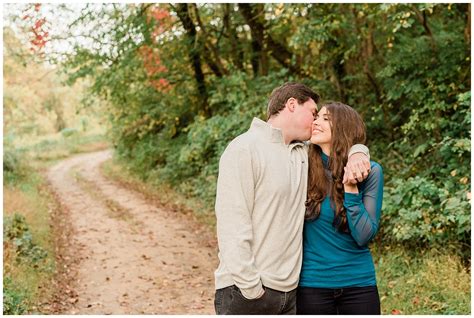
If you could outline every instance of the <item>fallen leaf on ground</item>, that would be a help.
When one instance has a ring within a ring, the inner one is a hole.
[[[74,303],[78,302],[78,298],[69,298],[68,301],[69,303],[74,304]]]

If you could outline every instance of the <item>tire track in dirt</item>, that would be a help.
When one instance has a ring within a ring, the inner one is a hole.
[[[68,218],[73,230],[68,234],[77,250],[75,252],[78,263],[76,267],[75,293],[78,298],[72,300],[73,306],[64,314],[214,314],[213,299],[214,291],[213,272],[217,264],[216,247],[207,243],[212,234],[203,232],[193,221],[178,213],[152,205],[139,193],[128,190],[105,178],[100,172],[100,164],[112,157],[110,150],[75,156],[63,161],[48,170],[47,177],[52,187],[64,207],[64,217]]]

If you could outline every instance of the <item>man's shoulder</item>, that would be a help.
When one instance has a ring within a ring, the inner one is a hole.
[[[259,134],[254,131],[250,130],[249,130],[234,138],[228,145],[228,147],[234,148],[248,148],[256,144],[260,143],[265,142],[265,139],[260,136]]]
[[[221,158],[225,157],[231,159],[235,156],[238,156],[244,154],[251,156],[256,151],[262,147],[263,143],[265,143],[265,139],[251,131],[246,131],[233,139],[227,146],[222,154]]]

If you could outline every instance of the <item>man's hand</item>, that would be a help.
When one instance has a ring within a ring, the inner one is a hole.
[[[361,182],[366,179],[370,171],[370,163],[368,157],[363,153],[355,153],[350,156],[348,160],[343,178],[343,183],[357,184],[357,182]]]
[[[266,291],[265,290],[263,286],[262,285],[262,289],[257,296],[258,297],[252,298],[250,298],[249,295],[244,294],[244,291],[243,293],[241,289],[239,289],[239,290],[243,297],[250,300],[254,300],[259,299],[263,297]]]

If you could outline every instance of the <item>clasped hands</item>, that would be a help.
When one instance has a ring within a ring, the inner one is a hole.
[[[349,157],[347,164],[344,170],[343,182],[346,192],[353,192],[358,193],[356,183],[361,182],[367,178],[369,174],[370,170],[370,162],[367,156],[363,153],[355,153]]]

